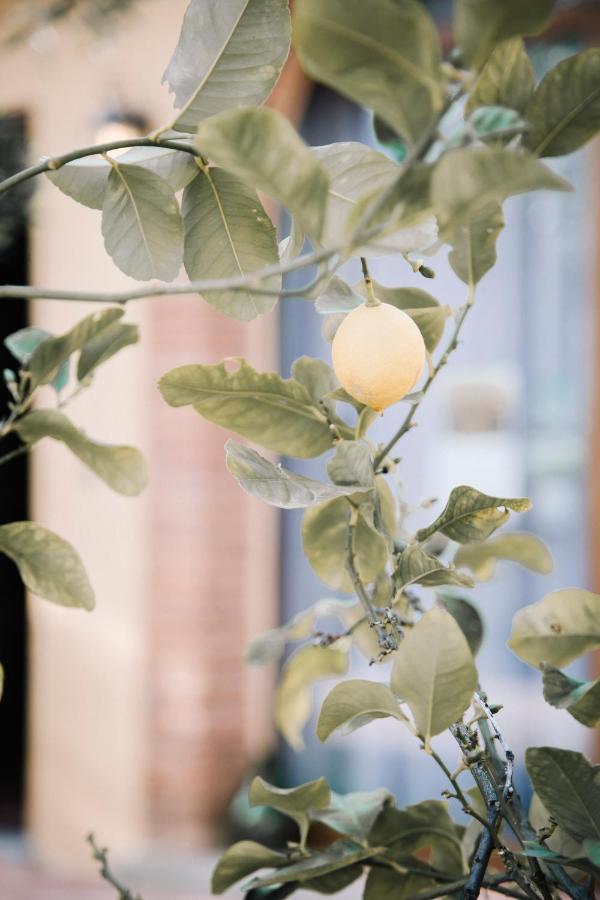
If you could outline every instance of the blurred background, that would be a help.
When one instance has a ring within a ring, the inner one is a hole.
[[[188,410],[171,410],[154,388],[160,374],[177,365],[244,354],[255,367],[288,373],[293,359],[304,354],[330,358],[313,306],[294,299],[248,326],[223,317],[196,298],[167,298],[130,307],[127,316],[141,324],[142,341],[104,369],[89,392],[73,406],[73,419],[97,438],[140,446],[151,464],[151,485],[140,500],[113,495],[60,447],[43,445],[1,473],[3,521],[32,517],[76,544],[97,592],[97,610],[91,615],[27,599],[12,564],[1,556],[0,657],[7,675],[0,711],[0,899],[8,900],[111,897],[111,890],[98,884],[84,839],[91,828],[145,899],[207,896],[208,875],[219,848],[232,838],[286,839],[280,821],[248,811],[240,789],[256,770],[284,786],[325,774],[338,792],[388,785],[403,804],[432,796],[444,787],[406,735],[385,721],[321,746],[307,727],[305,754],[298,755],[276,738],[271,715],[275,672],[246,669],[243,652],[248,639],[330,594],[302,557],[299,514],[269,509],[241,492],[223,465],[224,432]],[[517,753],[533,741],[562,742],[599,759],[593,733],[543,702],[538,676],[504,648],[514,610],[560,586],[600,588],[600,467],[599,367],[597,362],[600,214],[598,143],[552,165],[576,186],[573,194],[549,193],[509,200],[495,269],[483,279],[461,346],[419,412],[419,426],[405,437],[400,475],[404,499],[414,507],[433,495],[444,500],[454,485],[467,482],[491,494],[532,497],[535,507],[517,525],[544,538],[555,557],[554,573],[541,578],[506,564],[475,596],[487,626],[479,669],[492,701],[507,704],[501,718],[506,737]],[[145,133],[168,119],[172,103],[160,80],[179,33],[186,0],[4,0],[0,5],[0,170],[4,177],[38,158],[111,138]],[[103,250],[98,212],[77,205],[40,178],[34,190],[7,194],[0,206],[0,281],[97,290],[122,289],[132,282],[115,269]],[[312,145],[355,139],[376,146],[369,113],[307,80],[292,55],[270,103],[289,116]],[[564,56],[600,41],[600,2],[558,2],[554,26],[530,48],[540,75]],[[430,261],[437,278],[429,283],[393,257],[373,261],[372,271],[383,284],[421,286],[455,308],[464,301],[464,287],[450,271],[444,250]],[[83,304],[3,302],[0,311],[2,336],[34,322],[54,331],[66,330],[88,311]],[[450,2],[428,2],[450,47]],[[403,410],[392,407],[376,426],[375,437],[384,439]],[[325,464],[318,460],[297,468],[317,475]],[[439,738],[440,749],[454,760],[456,751]],[[367,675],[367,663],[357,659],[354,674]]]

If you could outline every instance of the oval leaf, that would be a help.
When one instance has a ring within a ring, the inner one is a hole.
[[[466,113],[469,114],[479,106],[503,106],[524,113],[535,89],[535,71],[532,63],[528,56],[521,38],[517,37],[504,41],[495,48],[485,65],[466,105]]]
[[[575,840],[581,843],[587,838],[600,839],[600,787],[599,770],[597,766],[592,766],[581,753],[549,747],[528,748],[525,758],[527,769],[535,791],[548,812],[563,830]]]
[[[553,568],[553,562],[551,554],[545,544],[538,538],[532,534],[512,532],[483,542],[465,544],[458,549],[453,560],[456,566],[469,568],[479,581],[486,581],[493,577],[497,560],[507,560],[518,563],[531,571],[541,574],[549,574]]]
[[[522,660],[538,668],[543,661],[556,666],[565,665],[587,652],[600,645],[600,596],[582,589],[567,589],[553,592],[538,602],[519,610],[514,616],[511,636],[508,645]]]
[[[240,841],[230,846],[219,860],[213,872],[211,882],[211,889],[213,894],[221,894],[229,887],[244,877],[262,868],[275,868],[285,865],[288,861],[287,856],[253,841]]]
[[[592,681],[580,681],[566,675],[557,668],[547,664],[542,664],[544,698],[551,705],[560,709],[566,709],[576,720],[589,727],[596,727],[600,722],[600,680]]]
[[[411,544],[398,556],[398,563],[394,575],[397,587],[403,588],[411,584],[418,583],[425,586],[456,585],[466,587],[475,587],[472,579],[453,569],[446,566],[438,559],[425,553],[417,544]]]
[[[531,501],[526,498],[515,498],[511,499],[488,496],[471,487],[463,485],[453,489],[442,513],[431,525],[418,531],[416,536],[418,541],[422,542],[438,531],[455,541],[462,543],[485,539],[509,519],[509,510],[524,512],[531,508]]]
[[[510,37],[535,34],[541,31],[546,25],[552,13],[554,0],[529,0],[525,3],[520,0],[503,0],[499,3],[495,0],[457,0],[455,8],[455,36],[465,62],[478,69],[488,58],[495,44]]]
[[[337,685],[330,691],[322,705],[317,725],[317,735],[321,741],[325,741],[334,731],[342,727],[347,731],[352,731],[376,719],[392,717],[406,723],[406,717],[402,712],[394,695],[386,685],[366,680],[352,679]]]

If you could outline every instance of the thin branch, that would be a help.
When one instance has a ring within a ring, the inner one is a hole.
[[[31,449],[30,445],[25,444],[21,446],[0,457],[0,466],[10,461],[15,458],[27,453]]]
[[[423,387],[419,392],[419,399],[412,404],[404,420],[399,428],[388,442],[376,456],[374,460],[374,467],[376,471],[396,444],[413,426],[413,419],[424,397],[441,370],[447,363],[450,356],[458,346],[460,333],[468,314],[474,303],[474,287],[470,286],[467,300],[460,313],[448,344],[438,362],[432,370]]]
[[[423,743],[423,748],[428,752],[444,773],[455,791],[455,797],[461,804],[463,811],[479,822],[485,828],[489,830],[490,826],[489,822],[477,812],[469,802],[460,785],[456,776],[452,774],[441,757],[436,753],[430,745],[427,749]]]
[[[409,896],[406,900],[435,900],[435,898],[453,894],[464,888],[468,879],[465,877],[452,882],[446,882],[441,886]],[[496,890],[499,885],[513,881],[512,877],[502,874],[501,875],[491,876],[484,880],[482,887],[489,888]],[[502,893],[513,897],[524,898],[524,895],[517,891],[504,890]]]
[[[107,848],[100,848],[97,844],[94,836],[91,832],[87,837],[87,841],[91,845],[93,858],[100,864],[100,876],[117,890],[118,900],[142,900],[141,895],[137,894],[135,895],[117,879],[110,868],[108,860],[108,852]]]

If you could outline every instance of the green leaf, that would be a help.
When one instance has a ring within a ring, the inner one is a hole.
[[[188,365],[171,370],[160,379],[159,388],[165,401],[175,407],[191,405],[204,418],[231,430],[273,451],[304,458],[318,456],[333,445],[333,438],[324,414],[315,406],[306,388],[294,379],[284,379],[275,373],[259,373],[242,359],[236,359],[236,371],[228,371],[225,363],[214,365]]]
[[[320,578],[331,587],[349,593],[353,592],[352,580],[346,571],[347,542],[351,511],[349,503],[343,498],[338,498],[308,509],[304,515],[302,530],[304,552],[310,564]],[[363,583],[371,583],[385,567],[388,557],[388,551],[385,539],[369,525],[363,515],[359,514],[354,534],[353,546],[356,566]]]
[[[335,485],[350,487],[359,492],[361,488],[369,490],[375,488],[375,481],[372,456],[370,446],[364,441],[349,441],[345,440],[337,442],[334,454],[327,464],[327,469],[329,476]]]
[[[356,210],[360,208],[361,203],[395,185],[401,171],[387,156],[365,145],[355,142],[339,142],[334,144],[313,148],[313,152],[327,172],[330,180],[327,201],[327,211],[325,229],[322,239],[323,244],[333,246],[351,229]],[[367,241],[365,252],[381,255],[396,253],[427,250],[437,239],[437,224],[432,216],[413,227],[392,228],[385,237],[377,237]],[[360,255],[362,248],[356,248],[356,255]]]
[[[544,76],[526,110],[526,117],[531,126],[525,137],[525,144],[537,156],[558,156],[570,153],[587,143],[600,129],[600,48],[591,48],[561,61]]]
[[[330,790],[326,779],[322,777],[294,788],[283,789],[273,786],[258,776],[251,782],[248,794],[249,806],[267,806],[293,819],[299,827],[301,845],[305,844],[310,822],[310,813],[315,810],[326,809],[330,802]]]
[[[588,838],[583,841],[583,847],[588,858],[592,862],[595,867],[600,868],[600,841]]]
[[[418,531],[416,537],[419,542],[423,542],[437,531],[460,543],[466,543],[487,538],[510,517],[509,510],[524,512],[531,508],[531,501],[526,498],[508,499],[488,496],[471,487],[463,485],[453,489],[442,513],[431,525]]]
[[[289,866],[279,869],[274,874],[257,878],[242,887],[245,889],[288,882],[300,882],[305,889],[311,889],[310,880],[322,876],[353,866],[375,855],[376,850],[370,847],[362,847],[349,840],[338,840],[325,849]]]
[[[123,323],[119,321],[114,321],[84,344],[78,361],[77,372],[77,377],[80,382],[87,378],[101,365],[125,347],[138,342],[139,338],[139,331],[138,326],[132,323]]]
[[[302,883],[303,889],[326,894],[331,894],[339,892],[357,880],[363,874],[363,864],[359,862],[347,866],[343,868],[339,868],[320,876],[313,878]]]
[[[477,673],[467,641],[461,629],[449,612],[438,607],[426,612],[413,628],[408,631],[395,655],[391,681],[392,690],[410,706],[419,733],[428,744],[431,737],[443,731],[460,718],[471,702],[473,693],[477,685]]]
[[[86,157],[68,163],[56,170],[46,173],[49,180],[65,194],[81,204],[93,209],[102,210],[105,199],[109,175],[112,169],[111,163],[97,157]],[[127,164],[136,165],[149,171],[164,179],[176,191],[180,190],[196,176],[198,169],[192,154],[158,147],[134,147],[124,153],[117,154],[118,165]]]
[[[436,881],[425,875],[403,874],[392,868],[371,866],[365,885],[363,900],[388,900],[392,897],[396,900],[407,900],[411,897],[418,897],[420,892],[436,886]]]
[[[474,68],[479,68],[485,63],[496,44],[508,38],[517,36],[537,34],[545,28],[552,13],[554,0],[529,0],[525,3],[519,0],[456,0],[454,30],[457,44],[461,51],[464,61]]]
[[[51,531],[35,523],[25,521],[12,523],[0,526],[0,551],[12,559],[18,567],[21,578],[28,589],[42,598],[66,607],[79,607],[91,611],[95,605],[94,594],[79,554],[68,542]]]
[[[329,808],[313,814],[313,819],[326,825],[335,831],[363,843],[366,839],[383,807],[394,803],[393,795],[386,789],[382,788],[371,791],[339,794],[332,791]]]
[[[600,784],[599,767],[591,765],[581,753],[549,747],[528,748],[525,759],[528,773],[534,788],[548,812],[563,830],[580,843],[589,838],[596,840],[600,839]]]
[[[291,369],[291,374],[294,379],[305,387],[316,407],[320,409],[325,407],[329,421],[333,424],[342,438],[354,438],[354,429],[346,424],[336,413],[335,394],[339,389],[339,383],[333,369],[321,359],[304,356],[294,360]]]
[[[524,113],[535,89],[535,73],[532,62],[528,56],[521,38],[515,37],[504,41],[495,47],[484,67],[466,104],[466,113],[470,114],[476,107],[499,105]]]
[[[388,1],[379,3],[375,16],[369,5],[357,0],[301,0],[296,7],[294,30],[295,45],[304,68],[311,77],[328,85],[360,104],[373,109],[411,145],[418,142],[442,106],[443,96],[439,70],[440,62],[439,40],[434,24],[419,2],[405,0],[400,4]]]
[[[547,664],[542,664],[544,697],[549,704],[560,709],[566,709],[576,720],[589,727],[596,727],[600,722],[600,679],[593,681],[580,681],[566,675],[557,668]]]
[[[464,635],[468,643],[471,654],[475,657],[480,650],[484,634],[484,629],[483,622],[479,613],[475,606],[464,598],[452,595],[442,595],[441,600],[444,606],[456,621]]]
[[[102,211],[102,230],[105,248],[117,266],[126,274],[141,281],[156,279],[171,281],[177,276],[182,263],[183,235],[183,225],[179,208],[173,190],[162,178],[140,166],[113,162],[112,169],[109,175]]]
[[[206,120],[198,128],[196,145],[201,152],[215,163],[237,176],[249,186],[280,200],[307,234],[317,239],[321,237],[324,223],[328,178],[327,173],[298,135],[291,123],[280,112],[264,107],[257,109],[231,110]]]
[[[447,804],[436,800],[429,800],[399,810],[391,806],[385,807],[377,820],[368,838],[369,842],[372,846],[384,846],[388,848],[393,859],[398,851],[405,857],[409,854],[428,846],[435,847],[441,844],[462,854],[461,842],[457,826],[449,816]]]
[[[148,480],[148,472],[145,460],[140,451],[133,447],[102,444],[92,440],[74,426],[64,414],[57,410],[49,410],[35,409],[15,422],[14,429],[25,443],[32,445],[46,437],[62,442],[88,467],[116,492],[128,496],[136,496],[146,487]]]
[[[288,622],[278,628],[268,630],[254,638],[249,644],[246,651],[246,662],[250,665],[265,665],[279,660],[283,654],[287,643],[298,641],[311,636],[315,630],[318,619],[336,617],[345,625],[352,624],[346,620],[354,614],[354,605],[346,600],[324,599],[298,614]]]
[[[275,230],[255,192],[234,176],[223,170],[211,168],[202,173],[186,188],[183,198],[183,208],[185,231],[184,264],[190,279],[219,279],[244,276],[279,261]],[[205,292],[202,296],[220,312],[242,321],[249,321],[272,309],[277,301],[277,296],[263,295],[248,289],[233,291],[224,290]],[[262,285],[274,291],[280,289],[281,277],[276,275],[265,280]]]
[[[42,341],[33,352],[27,361],[26,367],[30,374],[29,386],[32,391],[39,385],[49,383],[58,377],[64,364],[72,354],[80,350],[91,340],[123,316],[124,310],[112,307],[88,315],[65,334],[55,337],[50,337]]]
[[[533,157],[526,153],[497,148],[469,148],[450,151],[443,156],[433,171],[431,186],[431,196],[440,221],[440,228],[445,236],[453,234],[457,228],[488,208],[493,203],[499,203],[510,196],[541,189],[570,190],[570,185]]]
[[[516,655],[534,667],[539,667],[542,662],[557,666],[566,665],[586,652],[600,645],[600,596],[581,589],[568,589],[552,592],[538,602],[518,610],[513,619],[512,633],[508,645]]]
[[[518,563],[531,571],[541,574],[549,574],[553,568],[553,562],[551,554],[545,544],[536,536],[526,533],[511,532],[483,542],[468,543],[460,547],[455,554],[454,562],[457,567],[468,567],[479,581],[487,581],[492,577],[495,571],[497,560],[508,560]]]
[[[278,77],[289,50],[290,36],[290,19],[287,0],[192,0],[185,14],[178,43],[163,78],[175,96],[175,106],[181,109],[172,125],[177,131],[193,132],[201,121],[226,109],[259,105],[268,97]]]
[[[279,242],[279,255],[281,263],[286,263],[298,258],[302,252],[306,239],[306,235],[294,220],[292,220],[291,230],[289,235]]]
[[[212,894],[220,894],[241,879],[261,868],[276,868],[285,865],[288,861],[288,857],[253,841],[240,841],[230,846],[220,858],[212,874],[211,885]]]
[[[284,509],[305,508],[336,497],[351,495],[361,490],[360,486],[345,487],[324,483],[285,470],[279,465],[275,465],[250,448],[230,439],[225,446],[227,467],[238,483],[246,492],[267,503]],[[362,490],[371,490],[369,486]]]
[[[450,263],[457,276],[468,285],[475,285],[496,263],[496,242],[499,234],[504,226],[504,218],[502,208],[499,204],[493,202],[454,230],[447,240],[453,248],[448,257]]]
[[[407,721],[390,689],[385,684],[359,679],[352,679],[336,685],[327,696],[322,705],[317,726],[317,737],[324,742],[334,731],[343,727],[346,733],[352,732],[376,719],[392,717],[402,722]]]
[[[324,293],[318,297],[315,303],[315,308],[318,313],[326,315],[337,313],[347,313],[351,311],[364,303],[364,299],[355,291],[342,279],[338,276],[334,276],[329,282]]]
[[[290,657],[283,668],[276,693],[274,714],[276,725],[291,747],[298,751],[304,749],[303,730],[310,717],[312,711],[311,690],[316,681],[336,675],[344,675],[348,666],[348,651],[334,647],[325,647],[310,645],[301,648]]]
[[[560,828],[556,826],[549,838],[545,841],[545,845],[553,852],[559,854],[561,857],[571,859],[581,859],[585,855],[581,844],[573,839]],[[529,820],[533,828],[537,831],[546,828],[550,825],[550,818],[548,812],[543,805],[538,795],[533,793],[528,814]]]
[[[474,583],[471,578],[453,569],[446,566],[438,559],[425,553],[419,545],[411,544],[398,556],[398,563],[394,575],[397,587],[403,588],[411,584],[418,583],[425,586],[456,585],[466,587],[474,587]]]
[[[20,330],[4,338],[4,344],[16,359],[23,364],[23,368],[27,368],[28,363],[33,353],[41,343],[52,337],[51,333],[34,325]],[[53,386],[58,393],[65,387],[69,379],[70,367],[68,358],[58,370],[52,382]]]

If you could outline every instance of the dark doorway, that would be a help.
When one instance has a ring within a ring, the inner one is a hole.
[[[27,639],[25,593],[16,568],[7,557],[0,555],[0,662],[4,669],[4,690],[0,705],[0,829],[18,829],[22,823],[26,717]],[[26,210],[28,191],[16,190],[0,197],[0,284],[26,284],[28,257],[27,222]],[[25,456],[18,456],[0,467],[0,524],[27,519],[27,461]],[[26,166],[26,143],[25,118],[19,115],[0,117],[0,177],[4,177]],[[26,304],[19,300],[5,299],[0,302],[0,371],[14,368],[15,361],[3,344],[4,337],[26,326],[28,313]],[[6,415],[9,397],[4,377],[0,377],[0,418]],[[2,442],[0,456],[14,448],[9,438]]]

